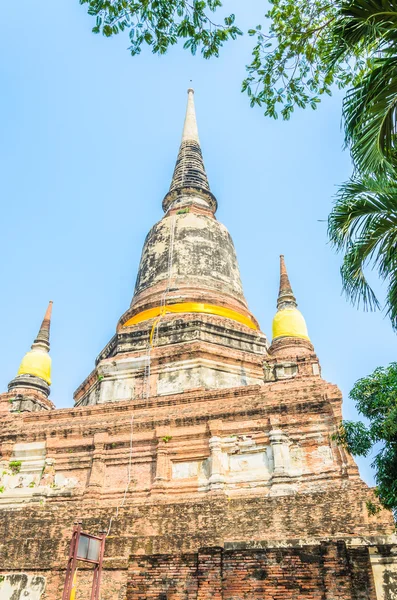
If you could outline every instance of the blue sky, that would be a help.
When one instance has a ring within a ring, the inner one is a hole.
[[[327,380],[338,384],[344,395],[344,417],[356,418],[355,408],[346,397],[356,379],[395,359],[395,336],[383,314],[358,312],[341,295],[340,260],[327,243],[325,220],[330,210],[337,185],[350,175],[350,163],[340,131],[341,94],[326,99],[316,111],[299,111],[289,123],[267,119],[260,108],[251,109],[240,88],[253,41],[247,36],[227,45],[218,60],[205,61],[175,47],[163,58],[145,51],[138,57],[129,57],[127,36],[108,40],[91,34],[92,20],[76,0],[24,0],[22,4],[8,3],[1,7],[4,26],[0,40],[2,93],[0,99],[2,122],[0,141],[1,201],[0,239],[2,292],[0,296],[1,334],[0,389],[5,391],[35,336],[49,299],[54,300],[52,331],[53,386],[51,396],[57,407],[72,406],[72,393],[93,368],[95,358],[114,333],[117,320],[130,304],[143,241],[150,227],[162,216],[161,201],[168,189],[178,149],[183,122],[187,88],[193,79],[202,147],[211,187],[219,202],[218,218],[229,228],[235,243],[246,297],[263,330],[270,338],[278,285],[278,255],[284,252],[292,284]],[[262,20],[267,6],[259,0],[225,0],[225,5],[237,14],[237,20],[245,30]],[[359,461],[362,476],[371,483],[370,458]]]

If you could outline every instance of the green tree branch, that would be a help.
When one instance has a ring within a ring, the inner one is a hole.
[[[375,449],[375,445],[380,446],[372,464],[375,470],[375,479],[377,484],[376,493],[381,503],[384,507],[392,510],[397,518],[397,363],[392,363],[387,367],[379,367],[370,375],[357,381],[350,393],[349,397],[355,402],[359,413],[368,420],[368,426],[360,422],[343,421],[335,438],[340,443],[352,454],[358,456],[366,456]]]

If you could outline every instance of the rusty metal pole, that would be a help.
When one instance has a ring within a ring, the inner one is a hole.
[[[106,532],[101,532],[101,542],[99,555],[98,560],[98,564],[95,566],[94,573],[92,591],[91,596],[91,600],[99,600],[100,596],[100,587],[101,583],[102,569],[104,553],[105,546]]]
[[[100,596],[100,589],[106,534],[103,530],[99,535],[93,535],[82,531],[82,523],[79,522],[74,524],[70,546],[63,593],[62,600],[70,600],[76,567],[77,560],[94,564],[91,594],[91,600],[99,600]],[[84,542],[79,551],[79,543],[82,538]],[[91,543],[95,544],[91,549]]]
[[[68,562],[66,572],[64,588],[63,593],[62,600],[70,600],[70,596],[72,587],[74,574],[76,569],[77,555],[78,544],[83,523],[79,522],[74,525],[70,546]]]

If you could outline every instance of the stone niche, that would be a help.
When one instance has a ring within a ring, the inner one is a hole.
[[[231,488],[247,485],[251,487],[265,483],[268,483],[274,468],[274,460],[271,446],[255,442],[250,436],[234,436],[224,440],[223,447],[224,456],[222,461],[224,466],[224,470],[227,486]]]
[[[11,573],[9,574],[0,574],[0,600],[40,600],[45,589],[46,581],[44,576],[28,575],[24,573]]]
[[[32,442],[28,443],[16,443],[14,446],[12,460],[21,462],[21,473],[37,474],[41,474],[44,467],[46,455],[46,446],[45,442]]]
[[[147,356],[141,357],[130,357],[113,361],[104,361],[98,365],[97,377],[98,378],[96,395],[92,401],[88,402],[89,404],[115,402],[128,400],[135,397],[135,392],[136,378],[141,377],[147,363]]]
[[[280,479],[287,485],[283,488],[278,487],[278,494],[288,494],[294,492],[289,482],[290,478],[301,474],[303,458],[299,448],[295,447],[284,433],[278,430],[273,430],[267,434],[262,434],[256,438],[250,435],[213,436],[209,440],[210,456],[206,459],[199,457],[186,461],[171,458],[171,474],[172,480],[176,485],[185,481],[196,482],[198,491],[207,491],[217,489],[232,490],[242,488],[271,487],[275,483],[280,484]]]
[[[275,380],[289,379],[295,377],[298,373],[298,366],[296,362],[291,362],[287,361],[289,362],[275,363],[274,368]]]
[[[172,462],[172,478],[176,480],[193,479],[197,479],[199,485],[207,485],[210,474],[210,459],[198,461]]]
[[[190,389],[201,388],[215,389],[228,388],[261,384],[263,380],[255,374],[247,372],[242,366],[234,365],[202,359],[194,359],[179,362],[175,362],[163,368],[158,374],[157,391],[158,396],[169,395],[179,393]]]
[[[116,360],[101,360],[96,369],[87,380],[89,380],[89,384],[87,388],[81,396],[79,394],[80,387],[75,394],[75,399],[77,394],[76,406],[85,406],[130,400],[136,397],[136,383],[137,379],[142,380],[143,374],[148,361],[148,356],[142,356],[140,357],[129,357]]]
[[[389,547],[381,546],[376,546],[370,547],[370,557],[374,579],[377,597],[377,600],[397,600],[397,545]]]
[[[46,446],[45,442],[33,442],[29,443],[18,443],[14,445],[12,456],[10,462],[2,461],[0,465],[0,484],[4,491],[8,491],[20,489],[32,489],[39,485],[46,463]]]
[[[221,360],[197,359],[190,359],[181,361],[175,361],[166,365],[152,365],[150,380],[158,396],[171,395],[198,388],[215,389],[229,388],[263,384],[263,375],[239,365],[225,364]],[[82,406],[124,401],[139,397],[143,393],[142,388],[149,363],[149,356],[144,355],[139,357],[131,357],[115,360],[104,360],[98,366],[90,387],[76,403],[76,406]]]
[[[67,477],[60,473],[55,472],[55,462],[53,458],[47,458],[46,442],[15,443],[10,459],[0,461],[0,506],[5,507],[33,501],[40,501],[46,497],[64,493],[66,489],[76,487],[78,479],[71,477]]]

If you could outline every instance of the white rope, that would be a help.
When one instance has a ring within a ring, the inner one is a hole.
[[[176,213],[172,217],[170,224],[170,236],[167,271],[167,285],[161,299],[161,309],[165,307],[168,294],[171,286],[174,248],[176,221]],[[132,413],[131,417],[130,428],[130,445],[128,466],[127,483],[124,492],[122,501],[117,507],[114,515],[110,518],[108,530],[106,536],[109,536],[112,527],[113,521],[118,518],[120,509],[125,505],[127,495],[132,478],[132,463],[133,441],[133,427],[134,417]],[[151,348],[158,340],[158,326],[162,316],[163,316],[161,311],[159,318],[155,324],[155,337],[154,342],[152,345],[149,340],[148,346],[147,361],[145,367],[143,387],[143,393],[148,400],[150,396],[150,381],[151,359]],[[131,400],[132,398],[132,389],[131,391]]]
[[[110,518],[108,530],[106,536],[109,536],[112,526],[113,520],[117,519],[119,514],[119,510],[125,505],[127,495],[132,478],[132,463],[133,441],[133,427],[134,417],[132,413],[131,417],[130,428],[130,443],[129,456],[127,478],[127,482],[121,503],[117,506],[115,514]]]
[[[153,328],[150,334],[147,347],[147,355],[144,373],[142,396],[147,400],[150,398],[150,386],[151,364],[151,349],[158,344],[159,325],[163,316],[163,309],[165,308],[168,295],[171,286],[173,262],[176,221],[176,214],[174,213],[171,218],[170,225],[170,233],[167,268],[167,284],[161,298],[160,307],[160,314],[153,326]]]
[[[155,324],[154,341],[153,345],[158,344],[159,327],[161,320],[163,316],[163,309],[165,308],[169,291],[170,291],[172,278],[173,259],[174,251],[175,232],[176,226],[176,214],[174,213],[171,218],[170,227],[170,235],[168,256],[167,271],[167,284],[165,289],[162,295],[160,306],[160,316]]]
[[[165,290],[162,296],[161,306],[164,307],[166,303],[167,296],[169,292],[171,284],[171,279],[173,263],[174,242],[175,238],[176,218],[176,214],[174,213],[171,218],[170,229],[170,236],[168,257],[167,272],[167,285]]]
[[[147,359],[145,369],[144,391],[144,397],[149,400],[150,394],[150,387],[151,365],[151,350],[152,346],[149,340],[147,350]]]

